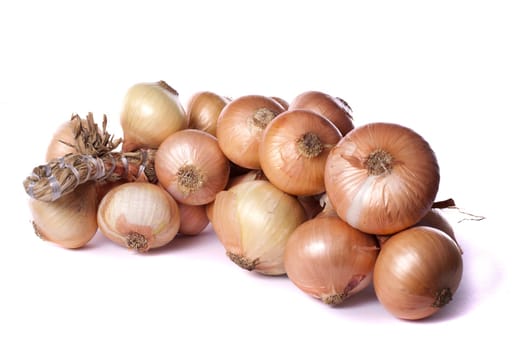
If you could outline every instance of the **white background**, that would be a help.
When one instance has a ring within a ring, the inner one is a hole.
[[[215,348],[241,349],[292,348],[424,348],[473,347],[524,348],[519,324],[525,310],[523,306],[523,155],[522,128],[525,92],[524,11],[519,1],[383,1],[344,2],[328,1],[192,1],[148,1],[3,1],[0,7],[0,97],[3,201],[0,264],[0,349],[79,349],[112,348],[122,349]],[[370,288],[341,307],[331,308],[303,294],[285,277],[269,278],[244,271],[229,261],[211,229],[192,239],[178,239],[165,249],[141,255],[119,248],[98,234],[84,250],[65,250],[39,240],[33,234],[22,181],[43,159],[47,143],[56,127],[76,112],[83,116],[92,111],[99,123],[104,113],[110,118],[110,132],[121,137],[118,119],[124,92],[135,82],[165,80],[178,90],[184,102],[196,91],[209,90],[232,97],[253,93],[279,96],[287,100],[306,90],[319,90],[344,98],[354,108],[356,125],[377,121],[397,122],[413,128],[430,142],[440,161],[442,180],[438,199],[454,198],[459,207],[487,218],[482,221],[462,221],[459,213],[447,212],[464,252],[464,277],[453,302],[433,317],[417,323],[397,320],[381,307]]]

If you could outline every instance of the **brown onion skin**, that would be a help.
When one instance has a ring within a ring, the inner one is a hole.
[[[439,188],[440,174],[437,159],[429,144],[419,134],[408,128],[397,124],[387,123],[370,123],[357,128],[346,134],[331,151],[327,159],[325,171],[325,180],[326,192],[339,216],[352,226],[364,232],[372,234],[393,234],[416,224],[431,208]],[[386,161],[377,161],[377,157],[387,158],[386,154],[392,157]]]
[[[352,110],[348,104],[344,100],[319,91],[306,91],[296,96],[289,104],[288,110],[301,109],[305,109],[313,111],[322,115],[334,123],[343,136],[354,129]]]
[[[338,143],[342,135],[333,123],[319,114],[308,110],[295,109],[283,112],[269,123],[263,133],[259,148],[259,158],[262,170],[272,183],[285,192],[295,195],[306,196],[319,194],[325,192],[324,175],[325,163],[331,148]]]
[[[217,138],[220,146],[227,158],[239,166],[249,169],[260,169],[259,154],[259,144],[264,130],[268,122],[284,111],[284,108],[272,98],[260,95],[246,95],[234,99],[225,106],[222,111],[217,122]],[[268,115],[273,114],[268,119],[262,120],[255,118],[257,112],[263,110],[269,112]]]
[[[374,266],[379,250],[373,236],[361,232],[355,229],[336,216],[325,215],[313,218],[300,225],[292,234],[288,240],[285,251],[284,264],[288,276],[297,287],[314,298],[321,299],[324,303],[334,305],[339,304],[371,284]]]
[[[377,297],[386,310],[396,317],[409,320],[414,320],[426,318],[434,314],[451,301],[454,294],[458,288],[462,277],[463,265],[461,253],[457,245],[447,234],[437,229],[426,226],[416,226],[403,231],[391,237],[383,244],[375,264],[373,282]]]

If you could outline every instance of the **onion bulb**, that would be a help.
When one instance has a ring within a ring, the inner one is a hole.
[[[338,217],[329,215],[316,217],[305,222],[296,228],[288,240],[285,251],[284,260],[286,272],[291,281],[300,289],[313,297],[320,299],[326,304],[337,305],[371,284],[374,266],[379,250],[373,236],[361,232],[353,228]]]
[[[215,93],[208,91],[202,91],[194,94],[189,101],[186,110],[189,120],[189,128],[201,130],[216,136],[216,131],[217,121],[221,111],[229,103],[228,99]]]
[[[324,175],[325,164],[330,150],[341,138],[341,134],[334,124],[319,114],[306,110],[294,110],[283,112],[269,123],[263,133],[259,148],[259,158],[262,170],[271,182],[280,189],[291,194],[305,196],[318,194],[325,192]]]
[[[440,230],[426,226],[417,226],[402,231],[392,236],[383,244],[375,264],[373,282],[376,294],[382,305],[393,315],[399,318],[413,320],[425,318],[434,314],[450,302],[461,281],[463,267],[461,253],[458,247],[452,239]]]
[[[306,91],[295,97],[289,104],[289,110],[300,109],[306,109],[318,113],[334,123],[334,124],[340,131],[342,135],[345,135],[354,128],[353,121],[352,110],[348,104],[343,99],[318,91]]]
[[[35,232],[40,238],[54,243],[65,248],[79,248],[84,246],[93,238],[97,231],[97,192],[93,183],[85,183],[76,188],[74,192],[67,194],[52,202],[42,201],[30,198],[29,203],[30,210],[32,215],[33,225]]]
[[[192,129],[185,129],[170,135],[160,146],[156,153],[155,160],[155,170],[160,184],[180,203],[191,205],[202,205],[212,202],[218,192],[224,189],[229,179],[229,162],[220,149],[216,138],[210,134],[200,130]]]
[[[217,195],[212,210],[212,225],[229,258],[240,267],[268,275],[281,275],[285,273],[284,264],[284,251],[287,240],[296,227],[306,220],[306,215],[302,206],[296,198],[280,190],[266,180],[255,180],[240,183]]]
[[[158,148],[162,141],[175,132],[187,128],[188,124],[188,118],[179,98],[178,92],[175,90],[164,81],[160,81],[152,83],[139,83],[130,87],[125,95],[120,118],[120,122],[123,132],[123,143],[122,148],[125,152],[135,150],[141,148]]]
[[[180,215],[177,203],[164,189],[157,185],[145,182],[129,182],[116,187],[109,191],[103,198],[98,208],[97,217],[99,228],[104,236],[121,246],[141,252],[145,252],[149,250],[163,246],[173,240],[180,227]]]
[[[416,224],[430,210],[438,190],[440,177],[437,159],[429,144],[419,134],[408,128],[400,125],[387,123],[370,123],[357,128],[346,134],[331,151],[326,161],[325,176],[326,192],[338,215],[352,226],[364,232],[374,234],[392,234]]]
[[[217,137],[220,147],[229,160],[240,166],[249,169],[260,169],[259,154],[259,144],[264,130],[270,121],[285,110],[278,102],[269,97],[257,95],[247,95],[236,98],[227,104],[222,111],[217,122]]]

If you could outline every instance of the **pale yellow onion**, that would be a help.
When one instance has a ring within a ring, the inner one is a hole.
[[[225,188],[229,178],[229,162],[222,152],[214,136],[201,130],[191,129],[185,129],[170,135],[160,146],[155,155],[155,169],[159,182],[178,202],[190,205],[203,205],[213,201],[217,193]]]
[[[269,275],[281,275],[285,273],[284,264],[284,249],[289,236],[297,226],[306,220],[306,215],[302,206],[296,198],[278,189],[268,181],[262,180],[254,180],[238,184],[225,191],[221,191],[216,197],[213,207],[213,214],[212,225],[229,258],[239,266],[245,269]]]
[[[326,161],[325,176],[326,193],[339,216],[352,226],[364,232],[374,234],[390,234],[400,231],[417,223],[430,210],[438,190],[440,177],[438,164],[435,154],[426,140],[414,131],[401,125],[390,123],[370,123],[356,128],[343,137],[331,151]]]
[[[74,127],[72,121],[68,121],[59,125],[59,126],[55,131],[49,143],[47,148],[45,157],[45,161],[48,162],[54,159],[62,157],[70,153],[76,153],[76,148],[69,145],[75,145],[76,141],[74,135]]]
[[[290,102],[288,110],[301,109],[306,109],[320,114],[334,123],[343,136],[354,129],[352,110],[350,106],[342,99],[320,91],[307,91],[298,95]]]
[[[321,299],[324,303],[332,305],[340,304],[351,296],[359,292],[371,284],[374,266],[379,249],[374,236],[358,231],[336,216],[317,216],[305,222],[296,228],[288,240],[285,251],[284,260],[286,272],[291,281],[302,291],[315,298]]]
[[[178,203],[179,210],[180,214],[180,224],[179,233],[186,235],[196,235],[202,232],[209,225],[209,220],[206,211],[206,205],[187,205],[182,203]]]
[[[426,318],[436,313],[451,301],[461,282],[463,270],[463,265],[461,253],[458,247],[451,237],[439,230],[428,226],[417,226],[402,231],[394,235],[385,242],[381,248],[374,269],[373,283],[376,294],[381,304],[393,315],[399,318],[414,320]]]
[[[277,102],[269,97],[258,95],[246,95],[234,99],[226,105],[219,116],[217,123],[217,137],[220,147],[229,160],[240,166],[249,169],[260,169],[259,154],[259,144],[264,130],[271,120],[284,111],[284,108]]]
[[[187,105],[186,111],[189,119],[189,128],[201,130],[216,136],[217,121],[221,111],[229,103],[228,99],[213,92],[209,91],[201,91],[192,95]]]
[[[163,246],[173,240],[180,227],[180,215],[177,203],[164,189],[157,185],[145,182],[132,182],[123,184],[112,189],[103,198],[98,209],[97,218],[100,231],[109,239],[121,246],[141,252],[145,252],[149,250]]]
[[[125,95],[120,118],[120,122],[123,133],[123,151],[130,151],[142,148],[158,148],[162,141],[175,132],[187,128],[188,124],[188,118],[179,98],[178,92],[175,90],[164,81],[160,81],[152,83],[138,83],[130,87]]]
[[[280,189],[290,194],[306,196],[319,194],[325,192],[324,173],[326,160],[332,147],[336,145],[341,138],[341,134],[334,124],[324,117],[314,112],[306,110],[292,110],[283,112],[272,120],[267,126],[263,132],[259,147],[259,160],[264,173],[272,183]]]
[[[72,193],[65,195],[54,201],[48,202],[37,200],[33,198],[29,199],[29,205],[32,217],[33,226],[37,235],[43,239],[54,243],[65,248],[79,248],[84,246],[93,238],[97,231],[97,192],[93,183],[87,183],[79,186]]]

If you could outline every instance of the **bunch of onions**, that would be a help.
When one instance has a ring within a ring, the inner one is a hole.
[[[353,122],[352,109],[342,98],[334,97],[326,93],[318,91],[306,91],[295,97],[289,104],[289,110],[300,109],[306,109],[318,113],[334,123],[334,124],[340,131],[342,135],[345,135],[354,128]]]
[[[331,148],[337,144],[341,138],[341,134],[334,124],[324,117],[316,113],[306,110],[290,110],[282,113],[269,123],[263,133],[259,148],[259,158],[262,170],[271,182],[280,189],[291,194],[305,196],[318,194],[325,192],[324,175],[325,163]]]
[[[74,192],[67,194],[52,202],[42,201],[30,198],[29,205],[32,217],[33,226],[36,234],[43,239],[54,243],[65,248],[79,248],[84,246],[93,238],[97,231],[97,204],[98,204],[96,187],[89,183],[80,185]]]
[[[186,110],[189,121],[189,128],[201,130],[216,136],[217,121],[222,110],[229,102],[230,100],[211,91],[203,91],[193,94],[188,103]]]
[[[145,252],[149,250],[163,246],[173,240],[180,227],[180,213],[177,203],[164,189],[157,185],[145,182],[129,182],[116,187],[109,191],[103,198],[98,208],[97,217],[100,232],[109,239],[121,246],[141,252]]]
[[[336,305],[362,290],[372,283],[372,274],[379,249],[373,236],[359,231],[352,227],[335,215],[320,215],[305,222],[296,228],[288,240],[285,251],[284,262],[286,272],[291,281],[302,291],[331,305]]]
[[[370,123],[357,128],[346,134],[332,150],[327,158],[325,172],[325,180],[326,192],[338,215],[352,226],[364,232],[374,234],[393,234],[417,223],[431,208],[438,190],[440,177],[437,159],[429,144],[419,134],[408,128],[397,124],[387,123]]]
[[[213,207],[211,223],[229,258],[240,267],[268,275],[281,275],[285,273],[284,262],[284,250],[289,236],[300,224],[306,220],[306,215],[302,206],[296,198],[280,190],[266,180],[255,180],[243,182],[217,194]]]
[[[222,152],[215,137],[203,131],[194,129],[185,129],[170,135],[160,146],[156,153],[155,160],[155,170],[160,184],[180,203],[191,205],[204,205],[213,201],[217,193],[224,189],[229,179],[229,162]]]
[[[217,123],[217,137],[220,147],[228,159],[240,166],[249,169],[260,169],[259,154],[259,146],[263,131],[271,120],[284,111],[283,107],[273,99],[269,97],[258,95],[245,95],[237,98],[228,103],[224,108],[220,114]]]
[[[138,83],[130,87],[125,95],[120,118],[120,122],[123,132],[124,141],[122,146],[123,152],[132,151],[141,148],[158,148],[164,139],[173,133],[188,127],[188,118],[186,113],[179,98],[178,92],[175,90],[164,81],[160,81],[152,83]]]
[[[414,320],[428,317],[434,314],[450,302],[460,283],[462,276],[463,266],[461,253],[455,242],[445,233],[437,229],[426,226],[417,226],[402,231],[394,235],[385,242],[381,248],[374,269],[373,285],[377,296],[382,305],[392,314],[398,318]]]

